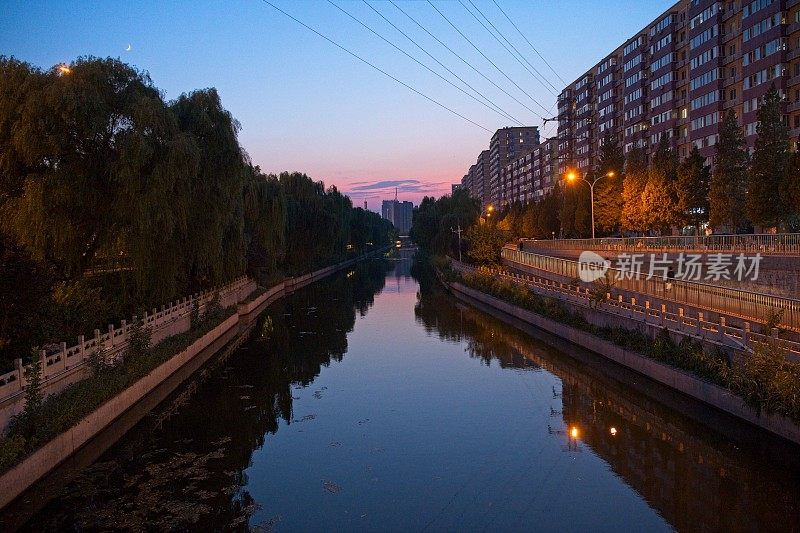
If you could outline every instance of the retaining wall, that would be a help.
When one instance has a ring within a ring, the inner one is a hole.
[[[758,413],[740,398],[728,390],[703,380],[687,372],[656,361],[638,353],[626,350],[606,340],[515,306],[504,301],[458,283],[451,283],[450,287],[455,296],[470,303],[479,302],[499,312],[496,317],[503,319],[505,315],[509,315],[549,332],[669,387],[788,440],[800,444],[800,426],[788,418],[778,414]]]

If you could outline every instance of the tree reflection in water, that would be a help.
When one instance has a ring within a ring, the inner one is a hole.
[[[235,353],[236,369],[224,361],[212,362],[125,435],[123,439],[64,488],[60,496],[36,514],[26,527],[35,530],[124,529],[134,531],[195,529],[212,530],[247,529],[251,515],[261,508],[244,487],[248,481],[244,472],[250,464],[253,452],[263,447],[267,436],[277,431],[281,423],[293,423],[292,389],[312,383],[322,367],[341,360],[347,349],[347,333],[353,329],[357,315],[364,316],[383,287],[390,264],[382,260],[371,260],[323,281],[311,285],[268,307],[252,330],[254,336]],[[280,520],[274,516],[254,528],[266,530]],[[268,319],[273,326],[263,328]]]

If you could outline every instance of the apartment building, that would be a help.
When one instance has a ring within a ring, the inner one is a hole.
[[[500,204],[517,202],[526,203],[538,200],[552,189],[559,175],[558,154],[558,139],[550,138],[541,143],[529,151],[522,154],[507,164],[501,171],[501,183],[506,183],[506,190],[502,191]]]
[[[734,108],[745,132],[748,145],[752,150],[756,135],[756,116],[760,100],[773,83],[787,97],[786,112],[794,147],[800,130],[800,0],[682,0],[660,15],[566,87],[558,97],[558,156],[563,165],[585,172],[595,169],[604,133],[610,130],[628,153],[635,146],[643,146],[649,155],[664,136],[684,158],[695,144],[706,158],[713,156],[722,114]]]
[[[487,206],[491,203],[490,190],[490,155],[489,150],[484,150],[479,155],[475,164],[471,166],[469,170],[462,179],[461,183],[464,188],[468,190],[473,198],[481,200],[482,206]]]
[[[489,163],[490,203],[500,206],[509,203],[511,196],[510,183],[506,174],[503,170],[509,162],[525,154],[539,144],[539,136],[538,127],[533,126],[529,127],[510,127],[498,129],[491,138],[489,150]]]

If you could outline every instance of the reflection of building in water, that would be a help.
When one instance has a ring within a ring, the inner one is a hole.
[[[565,427],[580,427],[580,440],[599,456],[678,530],[758,530],[760,524],[796,526],[797,516],[780,515],[789,506],[773,505],[777,501],[785,500],[785,491],[800,492],[800,482],[789,472],[776,470],[768,464],[748,463],[746,453],[740,453],[734,444],[698,423],[679,415],[676,411],[615,380],[594,375],[589,366],[559,358],[543,358],[524,342],[500,332],[499,337],[515,346],[520,352],[562,380],[563,419]]]
[[[465,339],[472,355],[495,358],[503,365],[523,360],[543,368],[562,381],[562,412],[553,411],[554,416],[564,419],[555,426],[557,438],[569,439],[565,432],[577,427],[580,445],[598,456],[678,530],[756,530],[764,523],[777,530],[796,530],[800,513],[796,506],[800,485],[797,462],[788,445],[780,445],[779,441],[663,388],[655,387],[647,380],[587,353],[576,353],[569,357],[534,341],[516,328],[501,324],[469,306],[453,305],[433,295],[426,296],[417,303],[417,316],[441,335]]]

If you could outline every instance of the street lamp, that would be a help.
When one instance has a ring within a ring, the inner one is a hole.
[[[573,182],[577,178],[579,178],[586,182],[590,187],[591,218],[592,234],[592,239],[595,240],[595,230],[594,207],[594,186],[599,180],[605,177],[611,178],[615,175],[613,171],[610,171],[604,175],[599,176],[590,181],[585,177],[583,177],[571,170],[566,177],[569,182]]]
[[[60,73],[64,75],[69,74],[72,72],[71,68],[64,64],[60,65],[59,65],[58,69]]]

